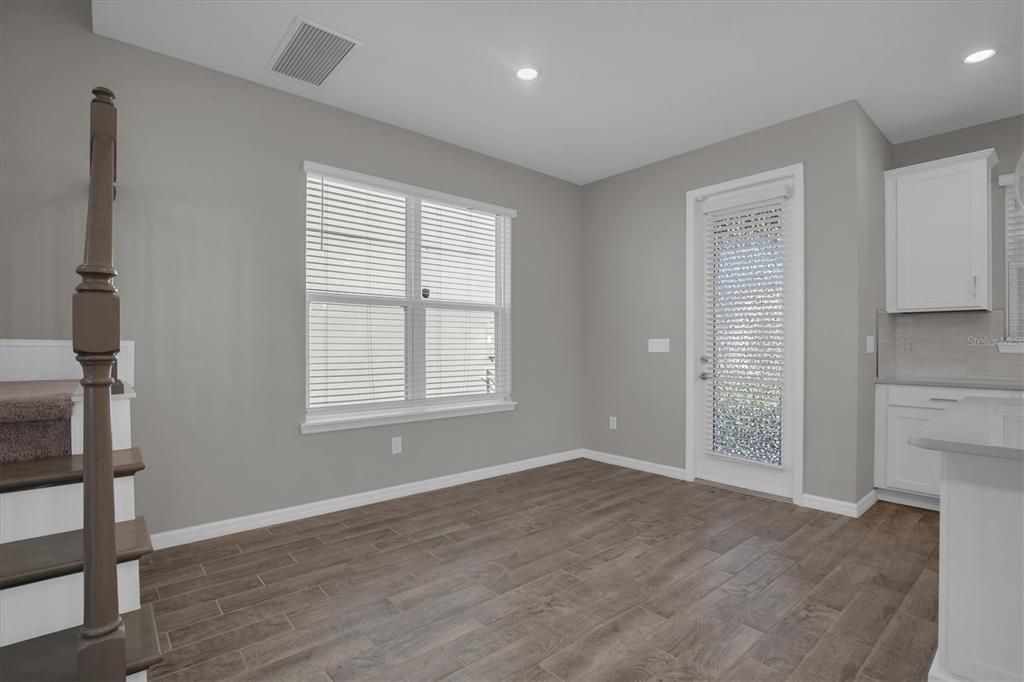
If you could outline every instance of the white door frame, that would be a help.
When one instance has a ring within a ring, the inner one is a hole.
[[[697,248],[698,229],[704,224],[699,202],[714,195],[765,183],[792,181],[793,191],[787,211],[792,238],[790,256],[792,264],[787,264],[788,299],[786,309],[786,327],[788,332],[785,351],[786,380],[783,403],[783,457],[792,463],[793,487],[793,502],[801,505],[803,494],[804,454],[804,344],[805,322],[804,199],[804,171],[802,163],[792,165],[689,191],[686,196],[685,283],[686,291],[685,398],[685,480],[693,481],[696,475],[701,433],[696,417],[698,375],[700,371],[698,355],[698,319],[702,306],[698,296],[703,289],[701,262],[703,250]]]

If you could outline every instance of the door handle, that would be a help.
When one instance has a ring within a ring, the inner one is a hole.
[[[704,381],[711,379],[713,375],[711,373],[707,372],[701,372],[698,376],[698,378]]]

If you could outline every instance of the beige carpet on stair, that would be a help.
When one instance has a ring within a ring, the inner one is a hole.
[[[80,386],[77,380],[51,380],[46,381],[0,382],[0,462],[19,461],[71,455],[71,431],[72,393]]]

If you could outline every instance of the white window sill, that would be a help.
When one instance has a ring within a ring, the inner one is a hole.
[[[307,414],[306,419],[299,427],[302,434],[311,434],[341,430],[398,424],[403,423],[510,411],[515,409],[517,403],[510,400],[485,401],[424,406],[405,407],[342,413],[311,415]]]

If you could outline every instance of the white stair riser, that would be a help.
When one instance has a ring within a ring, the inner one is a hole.
[[[126,682],[147,682],[148,678],[147,671],[143,670],[138,672],[128,676],[127,675]]]
[[[81,625],[83,617],[83,573],[69,575],[10,588],[0,591],[0,647],[60,630]],[[119,609],[122,614],[140,608],[139,575],[139,561],[118,564],[118,583]]]
[[[83,483],[32,489],[0,494],[0,542],[4,543],[79,529],[83,528]],[[134,476],[126,476],[114,479],[115,522],[127,521],[135,518],[134,487]]]
[[[130,448],[132,444],[131,439],[131,417],[130,412],[131,398],[123,396],[118,396],[111,399],[111,423],[112,449],[116,450]],[[80,399],[76,399],[73,404],[71,420],[72,448],[72,454],[83,454],[83,439],[84,405]]]
[[[77,379],[82,378],[82,370],[77,360],[70,340],[0,339],[0,381],[23,381]],[[118,357],[118,376],[125,384],[134,385],[135,381],[134,372],[135,345],[133,340],[121,339]]]

